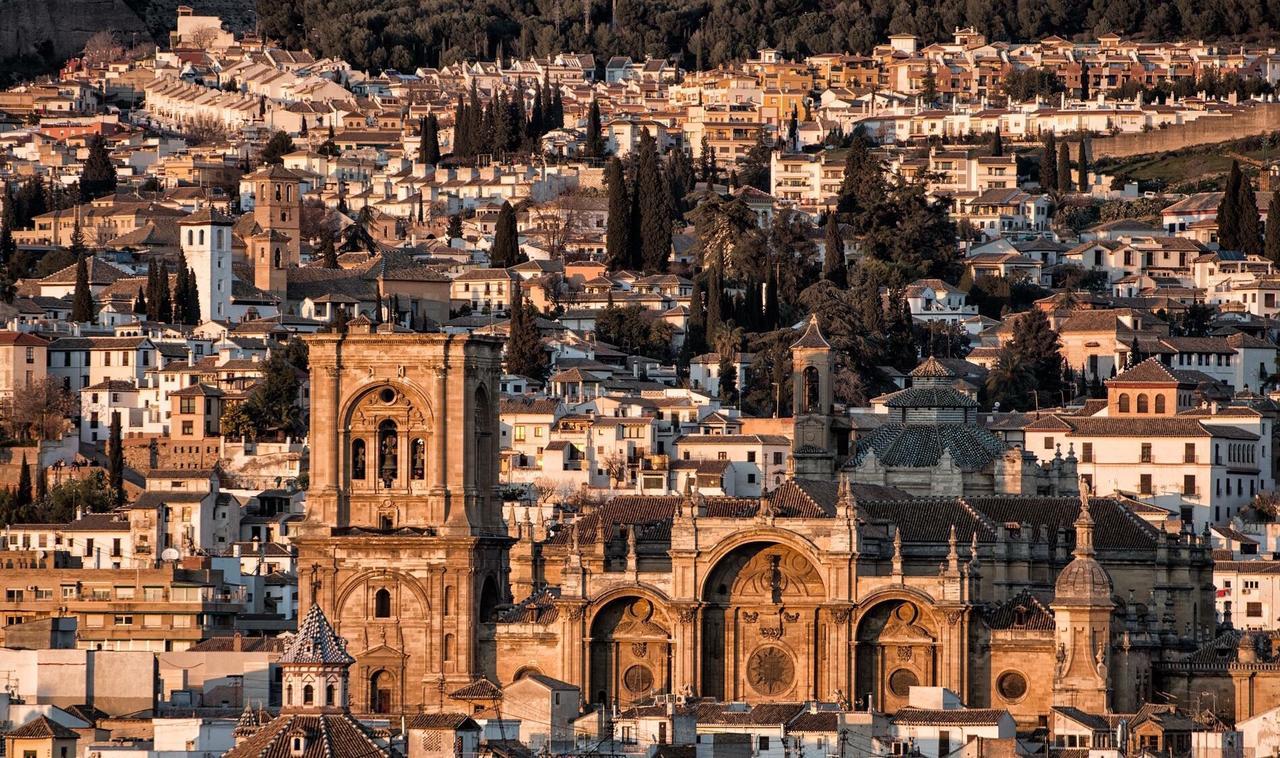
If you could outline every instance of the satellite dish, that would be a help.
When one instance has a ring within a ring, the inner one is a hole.
[[[180,557],[180,553],[174,548],[166,548],[161,554],[161,559],[165,561],[177,561]]]

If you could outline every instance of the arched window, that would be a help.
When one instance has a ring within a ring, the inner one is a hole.
[[[1157,394],[1154,398],[1154,411],[1158,414],[1163,414],[1166,410],[1166,402],[1163,394]]]
[[[275,193],[274,191],[276,201],[280,201],[282,198],[282,188],[280,184],[276,182],[275,187]]]
[[[454,636],[451,634],[446,634],[444,638],[443,653],[443,661],[449,661],[453,660],[454,652]]]
[[[362,439],[353,440],[352,450],[351,476],[353,480],[364,480],[366,477],[366,442]]]
[[[803,373],[804,379],[804,412],[809,413],[816,413],[820,412],[820,377],[818,368],[811,366],[805,368]]]
[[[331,683],[326,686],[325,695],[325,706],[333,706],[338,704],[335,702],[336,696],[336,687]]]
[[[294,691],[291,684],[286,687],[285,694],[285,703],[289,705],[294,705],[293,698],[294,700]]]
[[[1126,393],[1120,393],[1118,400],[1118,411],[1121,413],[1128,413],[1130,409],[1130,396]]]
[[[445,586],[443,593],[443,615],[448,616],[453,614],[453,590],[451,586]]]
[[[385,588],[381,588],[375,594],[375,618],[391,618],[391,596],[389,591]]]
[[[421,480],[425,479],[425,440],[421,438],[415,438],[412,443],[411,450],[411,475],[413,480]]]
[[[386,487],[391,487],[398,477],[398,465],[399,443],[396,423],[388,418],[380,423],[378,429],[378,440],[379,462],[378,477]]]
[[[282,265],[282,255],[281,250],[278,246],[274,249],[273,260],[273,264],[275,268],[280,268]]]
[[[201,228],[198,232],[198,243],[202,245],[205,243],[205,231]]]
[[[283,224],[288,222],[288,215],[287,211],[280,211],[280,220]]]
[[[1137,395],[1136,412],[1139,414],[1145,414],[1149,412],[1149,402],[1148,397],[1144,392]]]
[[[303,705],[314,705],[314,689],[312,685],[308,684],[303,687]]]

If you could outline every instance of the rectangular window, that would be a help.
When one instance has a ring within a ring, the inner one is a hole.
[[[1089,442],[1082,443],[1082,462],[1089,463],[1093,462],[1093,443]]]
[[[1141,463],[1152,463],[1152,445],[1149,443],[1142,443],[1141,447],[1140,460]]]
[[[1184,443],[1184,463],[1196,463],[1196,452],[1195,443]]]
[[[717,459],[722,461],[728,459],[727,451],[719,451],[717,454]]]
[[[1251,618],[1261,618],[1263,614],[1262,611],[1262,602],[1248,602],[1246,605],[1246,615]]]
[[[758,739],[758,752],[764,752],[769,750],[770,740],[768,736],[760,736]]]
[[[1192,496],[1196,495],[1196,475],[1184,475],[1183,494],[1188,496]]]
[[[1054,437],[1050,436],[1046,436],[1044,439],[1044,450],[1054,450]]]
[[[1151,495],[1153,491],[1152,488],[1152,474],[1141,474],[1140,479],[1139,492],[1143,495]]]
[[[781,465],[783,462],[783,453],[779,452],[774,452],[772,455],[772,459],[773,465]]]
[[[116,614],[113,622],[115,626],[133,626],[133,616],[125,614]]]
[[[756,451],[748,451],[747,456],[747,462],[752,463],[756,462]]]

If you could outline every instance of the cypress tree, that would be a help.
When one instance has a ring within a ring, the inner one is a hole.
[[[1071,182],[1071,170],[1069,148],[1068,143],[1064,142],[1058,145],[1057,169],[1057,189],[1060,194],[1066,194],[1072,191]]]
[[[6,183],[3,189],[4,195],[3,214],[0,218],[0,266],[6,266],[11,262],[16,251],[16,246],[12,233],[15,223],[16,214],[14,209],[15,198],[10,186]]]
[[[108,479],[113,498],[113,504],[118,507],[124,504],[125,496],[123,474],[124,466],[120,412],[116,411],[111,414],[108,453]]]
[[[81,202],[87,202],[95,198],[114,192],[118,182],[117,173],[104,139],[101,135],[93,135],[88,142],[89,152],[81,173],[79,184]]]
[[[1265,257],[1280,264],[1280,191],[1275,191],[1272,195],[1268,208],[1264,250]]]
[[[610,271],[615,271],[627,268],[629,260],[628,230],[630,209],[625,173],[620,159],[613,157],[607,162],[605,179],[608,190],[608,217],[606,231],[606,264]]]
[[[777,328],[779,319],[778,284],[774,265],[769,265],[766,269],[765,294],[763,320],[763,329],[771,331]]]
[[[651,273],[665,272],[670,254],[672,231],[672,221],[669,206],[669,198],[658,157],[655,139],[645,131],[640,138],[635,191],[640,200],[640,213],[641,251],[644,270]]]
[[[167,261],[162,263],[157,275],[157,295],[154,307],[157,321],[169,322],[172,316],[172,296],[168,265]]]
[[[718,181],[718,170],[714,150],[710,143],[709,136],[704,133],[700,145],[699,168],[700,178],[710,187]]]
[[[48,498],[48,483],[47,470],[41,467],[37,473],[35,479],[35,502],[42,503]]]
[[[643,238],[641,230],[641,198],[639,188],[639,182],[633,179],[630,185],[629,197],[630,203],[627,220],[626,240],[627,244],[627,261],[626,268],[637,271],[643,269]]]
[[[450,241],[462,238],[463,233],[462,220],[459,214],[453,214],[449,217],[446,235]]]
[[[519,253],[518,236],[515,211],[509,202],[504,202],[497,219],[495,233],[490,253],[491,268],[507,268],[518,264]]]
[[[87,323],[93,320],[93,302],[88,279],[86,256],[83,252],[77,258],[75,277],[75,283],[71,316],[73,322]]]
[[[589,109],[585,150],[589,157],[598,158],[603,156],[605,148],[603,139],[601,114],[598,101],[593,97]]]
[[[1090,189],[1088,175],[1087,150],[1086,140],[1082,139],[1079,144],[1078,153],[1078,188],[1081,193],[1088,193]]]
[[[508,372],[541,380],[545,377],[548,363],[548,356],[543,347],[532,304],[524,299],[518,278],[513,286],[510,331],[506,349],[506,364]]]
[[[186,310],[186,316],[184,323],[188,325],[198,325],[200,322],[201,314],[198,284],[194,273],[191,269],[187,269],[186,279],[187,281],[187,287],[185,300]]]
[[[185,305],[187,294],[187,269],[183,266],[178,266],[175,276],[170,305],[170,311],[167,317],[168,323],[179,324],[185,323]]]
[[[74,223],[72,235],[70,239],[69,252],[74,256],[78,258],[85,255],[87,252],[83,230],[79,218],[77,218]]]
[[[158,299],[158,288],[157,284],[158,280],[157,272],[154,263],[154,259],[149,259],[147,266],[147,279],[145,299],[147,320],[152,321],[156,321],[155,306]]]
[[[844,288],[847,283],[847,268],[845,258],[845,248],[837,217],[834,212],[828,212],[825,227],[825,247],[822,274],[823,278],[834,283],[839,287]]]
[[[1260,255],[1262,251],[1262,225],[1256,197],[1251,183],[1248,178],[1242,176],[1239,191],[1238,207],[1239,211],[1239,249],[1243,252],[1250,255]]]
[[[419,155],[420,161],[428,165],[435,165],[439,163],[440,155],[438,128],[438,119],[433,113],[421,119],[421,135]]]
[[[19,480],[15,494],[14,503],[15,508],[22,511],[26,510],[33,502],[32,481],[32,474],[30,464],[24,451],[22,458],[21,466],[19,476]]]
[[[339,268],[338,258],[336,248],[334,242],[334,235],[327,230],[322,232],[320,246],[316,252],[323,268],[335,270]]]
[[[992,135],[990,146],[991,156],[996,157],[1003,157],[1003,144],[1002,137],[998,123]]]
[[[1057,167],[1057,155],[1056,138],[1054,132],[1050,131],[1045,136],[1040,159],[1040,185],[1043,192],[1054,192],[1058,190]]]
[[[468,128],[468,117],[467,108],[462,95],[458,94],[455,110],[453,144],[453,155],[457,157],[466,157],[470,155],[469,141],[470,135]]]
[[[1240,235],[1242,210],[1240,203],[1243,178],[1238,161],[1233,161],[1217,215],[1219,248],[1226,250],[1240,250],[1242,246]]]
[[[135,299],[133,307],[134,313],[144,318],[147,318],[148,310],[148,304],[142,287],[139,287]]]

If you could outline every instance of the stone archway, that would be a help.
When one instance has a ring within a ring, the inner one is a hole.
[[[861,615],[856,632],[855,707],[874,707],[878,710],[892,712],[908,704],[909,688],[916,685],[932,686],[937,683],[938,670],[937,649],[938,631],[929,613],[918,600],[895,598],[878,603]]]
[[[629,595],[616,598],[603,605],[593,618],[590,629],[590,662],[588,695],[592,702],[625,706],[652,695],[670,691],[670,625],[665,613],[649,598]]]
[[[773,542],[755,542],[738,546],[723,557],[708,575],[703,598],[705,605],[702,624],[702,695],[724,700],[781,701],[807,700],[815,696],[821,663],[819,659],[819,607],[827,595],[821,577],[810,559],[790,546]]]

